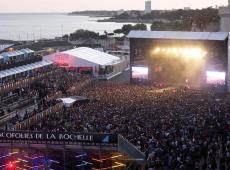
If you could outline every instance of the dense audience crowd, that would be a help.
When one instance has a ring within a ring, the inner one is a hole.
[[[78,87],[85,81],[90,79],[90,77],[80,75],[72,71],[68,71],[64,69],[59,69],[57,73],[46,76],[40,79],[31,85],[14,91],[5,96],[1,96],[0,116],[17,109],[17,103],[20,102],[20,107],[24,101],[31,100],[35,106],[31,111],[26,111],[22,118],[17,114],[10,122],[14,124],[27,119],[56,104],[58,97],[73,95],[77,95],[84,96],[91,99],[89,103],[81,104],[77,104],[69,108],[64,108],[58,112],[50,115],[37,124],[32,125],[26,128],[27,130],[50,131],[70,131],[90,133],[112,133],[121,134],[135,146],[136,148],[145,153],[147,162],[146,169],[151,170],[165,170],[169,169],[176,170],[191,170],[195,169],[210,170],[228,170],[230,166],[230,96],[226,95],[218,95],[211,91],[188,90],[183,88],[162,90],[151,86],[141,86],[110,82],[98,82],[80,91]],[[32,75],[42,74],[46,70],[39,70]],[[54,68],[47,68],[46,72]],[[14,79],[10,82],[17,82]]]
[[[71,108],[64,108],[59,112],[49,116],[38,124],[27,128],[31,130],[56,131],[72,131],[110,133],[118,133],[124,136],[140,150],[146,154],[147,164],[147,169],[151,170],[172,169],[180,170],[207,169],[213,170],[217,169],[222,170],[228,170],[230,166],[230,97],[225,95],[217,95],[211,92],[183,89],[176,89],[160,90],[150,86],[140,86],[124,84],[118,84],[111,82],[98,82],[75,95],[81,95],[90,98],[91,102],[81,105],[76,105]]]
[[[16,112],[16,116],[9,122],[15,124],[25,120],[53,106],[59,102],[56,98],[64,96],[68,93],[68,91],[72,86],[76,87],[84,81],[89,79],[89,77],[80,75],[75,72],[70,71],[63,69],[57,69],[59,70],[55,73],[45,77],[26,87],[20,89],[16,89],[3,96],[0,97],[0,103],[1,101],[0,110],[0,117],[11,113],[12,112]],[[18,111],[22,109],[26,113],[19,115]],[[28,105],[32,107],[32,109],[27,109]]]

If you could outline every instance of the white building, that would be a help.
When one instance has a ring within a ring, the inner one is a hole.
[[[189,7],[184,7],[184,10],[188,11],[192,9]]]
[[[104,79],[108,79],[120,73],[125,69],[126,69],[125,61],[115,56],[87,47],[80,47],[74,49],[57,53],[50,55],[44,57],[45,59],[53,62],[61,67],[69,68],[73,68],[80,72],[81,74],[81,70],[87,70],[89,71],[96,77]]]
[[[125,12],[124,9],[121,9],[117,11],[117,15],[119,15]]]
[[[225,32],[230,32],[230,0],[228,0],[228,6],[224,7],[220,7],[219,12],[219,14],[221,18],[220,27],[220,31]]]
[[[152,10],[151,5],[151,0],[147,0],[146,2],[145,0],[145,13],[151,13]]]

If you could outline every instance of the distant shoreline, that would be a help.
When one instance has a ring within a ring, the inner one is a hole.
[[[111,18],[109,19],[97,20],[97,22],[109,22],[124,23],[149,23],[149,24],[153,23],[153,20],[146,20],[132,19],[117,19]]]
[[[97,22],[109,22],[124,23],[140,23],[151,24],[157,21],[168,22],[170,21],[163,19],[135,19],[137,18],[131,19],[122,19],[108,18],[110,19],[97,20]]]
[[[82,16],[95,17],[99,17],[97,18],[102,17],[113,17],[110,15],[102,15],[88,14],[66,14],[69,16]]]

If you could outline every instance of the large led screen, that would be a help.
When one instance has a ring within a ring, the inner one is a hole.
[[[211,71],[207,71],[206,73],[207,79],[207,84],[215,84],[224,85],[225,83],[226,73],[224,72]]]
[[[135,79],[148,79],[148,68],[146,67],[132,67],[132,78]]]

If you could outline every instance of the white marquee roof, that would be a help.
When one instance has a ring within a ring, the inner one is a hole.
[[[61,100],[63,104],[67,107],[71,107],[77,100],[72,97],[68,97],[66,98],[60,98],[57,100]]]
[[[135,38],[154,39],[168,39],[187,40],[210,40],[223,41],[227,39],[229,34],[230,33],[224,32],[191,32],[173,31],[132,31],[128,34],[128,38]]]
[[[9,76],[24,72],[32,70],[38,68],[46,66],[53,64],[51,61],[48,61],[45,60],[37,62],[34,63],[21,66],[5,70],[0,71],[0,78],[8,77]]]
[[[0,52],[6,49],[7,48],[8,48],[14,45],[15,44],[4,44],[0,45]]]
[[[26,48],[26,49],[17,50],[9,52],[5,52],[0,55],[10,57],[21,55],[24,55],[24,53],[28,53],[26,54],[31,53],[35,52],[34,51],[30,49]]]
[[[14,56],[23,55],[24,53],[20,51],[16,50],[17,51],[7,52],[2,53],[3,56],[7,56],[10,57]]]
[[[74,49],[62,52],[61,53],[69,55],[75,57],[80,58],[87,61],[98,64],[99,65],[108,65],[116,63],[120,61],[120,58],[103,52],[90,48],[86,47],[79,47]]]
[[[63,102],[67,104],[71,104],[75,102],[76,100],[77,99],[69,98],[60,98]]]
[[[34,51],[28,48],[24,49],[21,49],[22,52],[27,53],[33,53]]]

